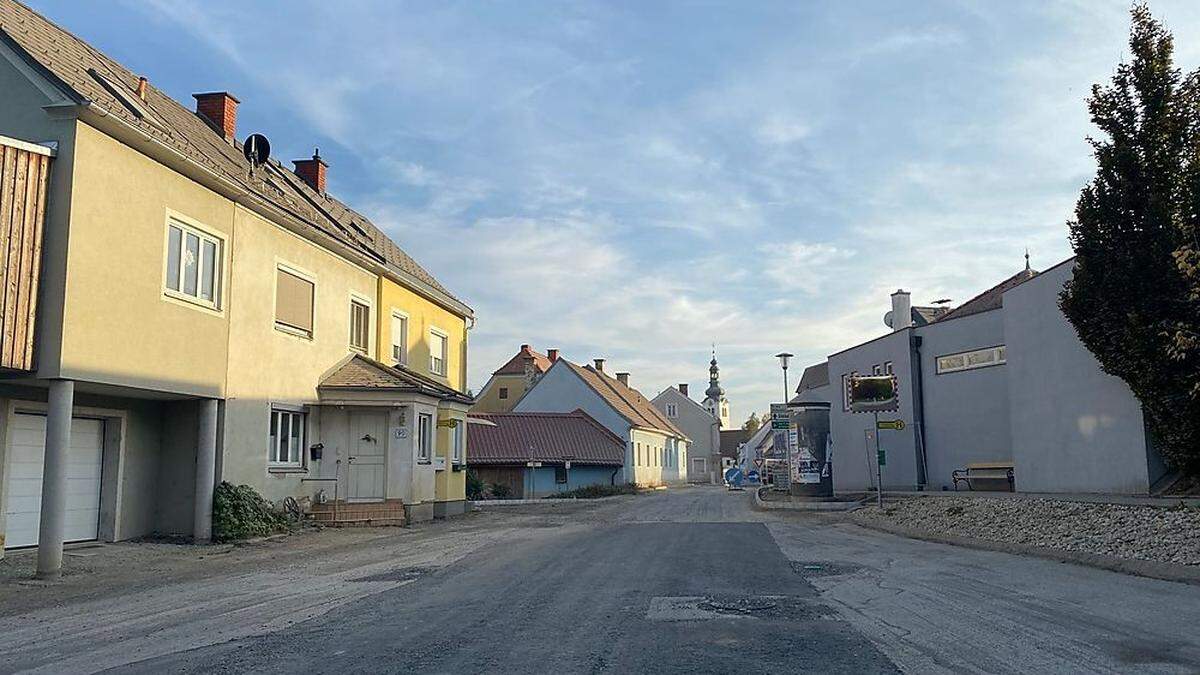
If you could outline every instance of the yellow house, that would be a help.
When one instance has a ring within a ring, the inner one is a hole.
[[[5,547],[38,546],[40,575],[57,575],[63,541],[126,539],[156,532],[210,538],[213,487],[221,481],[250,485],[275,502],[291,497],[319,512],[340,504],[343,519],[415,520],[462,510],[462,474],[454,469],[465,453],[465,427],[448,424],[465,418],[466,333],[474,314],[367,219],[326,193],[327,163],[319,155],[295,161],[295,169],[244,152],[235,128],[239,100],[226,92],[199,93],[191,111],[146,81],[16,1],[0,0],[0,232],[34,232],[43,218],[44,238],[0,236],[4,281],[18,292],[0,298],[5,330],[0,335],[0,535]]]
[[[548,354],[544,355],[536,351],[528,344],[522,344],[517,353],[493,373],[480,391],[472,408],[472,413],[504,413],[512,411],[515,405],[538,378],[549,369],[558,358],[558,349],[549,349]]]

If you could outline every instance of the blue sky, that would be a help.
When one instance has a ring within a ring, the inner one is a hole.
[[[710,343],[715,342],[736,421],[783,395],[775,352],[796,353],[793,384],[805,365],[883,331],[889,292],[904,287],[918,304],[946,296],[960,302],[1020,269],[1026,245],[1039,269],[1070,256],[1065,224],[1079,189],[1092,174],[1084,96],[1127,54],[1128,2],[904,2],[276,2],[132,0],[119,3],[33,2],[38,9],[190,106],[193,92],[226,89],[240,97],[239,134],[265,132],[280,159],[306,157],[316,145],[330,164],[329,189],[371,217],[477,312],[469,375],[474,389],[522,343],[558,348],[577,362],[603,355],[649,397],[679,381],[703,391]],[[1175,33],[1180,66],[1200,66],[1200,3],[1156,0],[1151,8]]]

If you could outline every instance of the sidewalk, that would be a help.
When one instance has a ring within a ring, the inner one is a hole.
[[[1179,506],[1200,507],[1200,497],[1156,497],[1133,495],[1116,495],[1085,493],[1042,493],[987,491],[898,491],[884,490],[885,503],[889,498],[945,497],[1032,500],[1049,500],[1101,504],[1110,504],[1134,506],[1149,506],[1170,508]],[[868,499],[872,504],[875,497],[875,492],[868,492]]]

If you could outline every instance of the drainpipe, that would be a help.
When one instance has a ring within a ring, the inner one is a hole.
[[[928,483],[926,453],[926,443],[924,417],[924,403],[923,370],[921,360],[921,348],[923,341],[922,336],[916,335],[914,330],[910,335],[910,343],[914,388],[914,422],[916,427],[914,435],[915,442],[918,490],[924,490]]]
[[[618,472],[622,471],[622,467],[615,468],[610,476],[610,485],[616,486],[615,480]]]

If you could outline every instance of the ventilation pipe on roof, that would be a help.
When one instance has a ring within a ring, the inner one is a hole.
[[[616,374],[617,380],[623,385],[627,387],[629,386],[629,381],[630,373],[626,372],[620,372]]]
[[[240,101],[230,93],[221,91],[193,94],[196,101],[196,113],[210,123],[228,141],[234,141],[236,129],[237,111]],[[141,82],[139,84],[139,95],[143,95]]]

